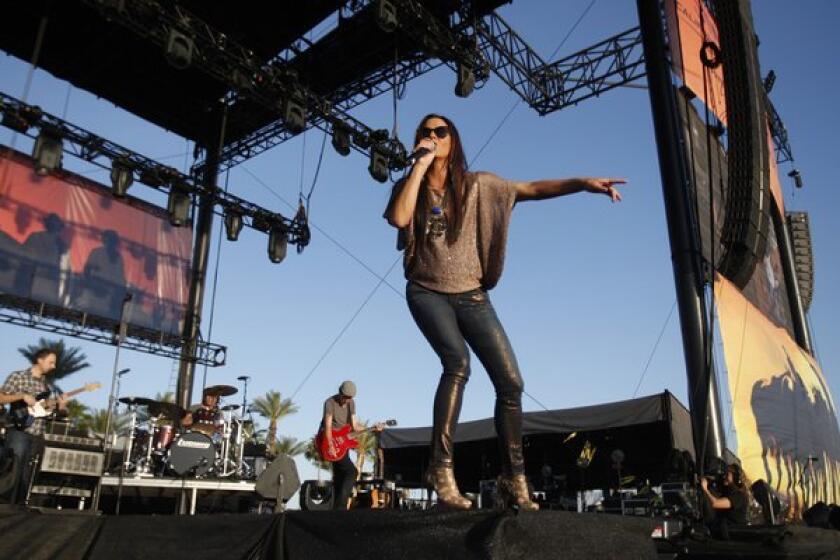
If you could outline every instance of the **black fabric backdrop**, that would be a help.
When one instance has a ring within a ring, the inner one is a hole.
[[[625,456],[621,475],[634,475],[639,482],[650,481],[654,486],[668,477],[668,461],[672,450],[683,450],[693,455],[691,424],[689,412],[672,394],[667,392],[618,402],[561,410],[528,412],[523,415],[523,438],[526,474],[539,490],[542,467],[546,465],[552,468],[554,474],[566,476],[566,492],[572,492],[582,488],[601,488],[616,487],[618,471],[614,469],[610,454],[616,449],[621,449]],[[493,418],[459,423],[454,435],[455,475],[462,490],[472,492],[479,490],[481,480],[494,478],[500,470]],[[421,486],[424,472],[429,461],[430,427],[387,429],[380,435],[380,446],[383,450],[385,478],[398,481],[405,486]],[[587,440],[598,449],[586,473],[577,468],[576,460]]]

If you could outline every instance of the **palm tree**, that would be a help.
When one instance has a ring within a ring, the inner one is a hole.
[[[175,403],[174,393],[169,391],[164,393],[157,392],[153,399],[160,402]],[[148,407],[138,407],[137,414],[137,423],[146,423],[149,419]],[[159,420],[158,425],[168,425],[172,423],[170,419],[164,419]]]
[[[75,426],[80,426],[83,422],[85,418],[90,412],[89,407],[74,399],[67,402],[66,410],[68,417]]]
[[[318,480],[320,480],[321,474],[321,470],[331,470],[331,463],[322,458],[314,443],[314,439],[310,439],[306,444],[304,453],[304,457],[316,466],[318,470]]]
[[[252,410],[269,420],[268,430],[266,439],[269,447],[268,452],[273,456],[276,452],[277,426],[280,419],[286,416],[298,412],[298,407],[289,398],[283,399],[280,391],[268,391],[264,396],[255,398],[251,406]]]
[[[79,428],[86,431],[93,437],[104,437],[107,420],[108,409],[91,409],[89,413],[85,415],[79,424]],[[113,432],[118,434],[126,430],[129,426],[130,418],[127,414],[121,413],[117,413],[112,416],[111,423]]]
[[[87,357],[78,347],[66,347],[63,339],[50,340],[40,337],[37,345],[29,345],[24,348],[18,348],[18,351],[32,363],[35,355],[40,349],[48,348],[56,352],[56,367],[51,376],[53,380],[58,380],[68,376],[90,366],[86,361]]]
[[[361,475],[366,459],[369,459],[375,462],[376,458],[377,438],[376,434],[370,431],[366,431],[358,434],[357,439],[358,443],[356,465],[359,477]],[[362,424],[367,427],[367,422]]]
[[[307,442],[301,442],[293,437],[282,437],[276,442],[275,447],[278,453],[282,453],[291,457],[299,455],[305,452],[307,448]]]

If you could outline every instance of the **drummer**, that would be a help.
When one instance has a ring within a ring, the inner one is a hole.
[[[220,397],[219,393],[212,390],[212,387],[208,387],[203,392],[202,402],[197,405],[193,405],[181,421],[182,426],[211,435],[216,432],[218,423],[220,419],[219,403]]]

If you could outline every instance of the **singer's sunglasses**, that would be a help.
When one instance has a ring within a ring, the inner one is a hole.
[[[448,136],[449,132],[448,126],[441,125],[443,126],[433,127],[435,128],[423,127],[421,128],[420,133],[422,138],[430,138],[433,131],[437,139],[444,139]]]

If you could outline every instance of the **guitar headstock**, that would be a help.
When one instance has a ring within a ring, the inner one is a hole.
[[[86,383],[84,386],[84,390],[88,392],[95,391],[101,388],[101,383],[97,382],[92,382],[94,383]]]

